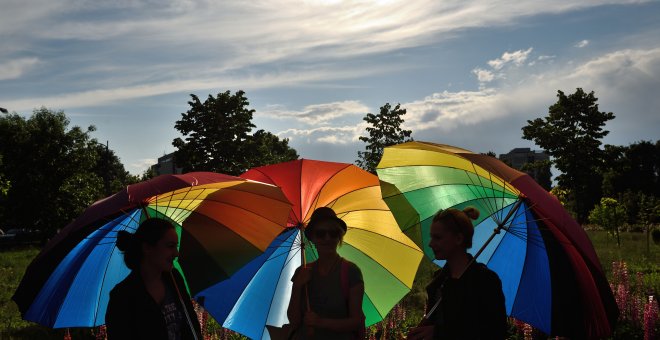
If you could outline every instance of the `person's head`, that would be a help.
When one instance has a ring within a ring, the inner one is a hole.
[[[436,259],[445,260],[459,253],[465,253],[468,249],[472,247],[472,241],[474,230],[472,220],[476,220],[479,216],[479,211],[473,207],[467,207],[461,211],[457,209],[451,208],[440,211],[433,218],[430,231],[430,239],[429,246],[434,252]]]
[[[345,222],[336,216],[335,211],[328,207],[319,207],[313,212],[309,222],[305,229],[305,236],[315,244],[317,250],[322,251],[328,249],[332,249],[336,250],[337,246],[341,243],[347,230],[347,226]]]
[[[150,266],[165,272],[172,269],[174,259],[178,258],[178,236],[172,223],[166,220],[157,218],[151,218],[142,222],[134,234],[124,231],[120,231],[117,236],[117,248],[124,253],[124,260],[128,268],[132,270],[138,269],[144,266]]]

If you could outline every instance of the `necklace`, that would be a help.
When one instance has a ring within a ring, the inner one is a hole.
[[[341,256],[337,256],[337,257],[332,263],[326,270],[322,270],[322,265],[321,267],[319,263],[318,270],[319,268],[319,273],[321,276],[325,276],[329,274],[333,270],[337,263],[341,260]]]

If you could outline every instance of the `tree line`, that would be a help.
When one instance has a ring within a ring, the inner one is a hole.
[[[2,112],[0,118],[0,227],[23,227],[42,230],[48,236],[69,223],[93,202],[120,190],[127,185],[151,178],[155,175],[151,169],[137,176],[129,173],[109,145],[92,137],[95,127],[69,127],[70,122],[64,112],[39,108],[27,119],[15,113]],[[547,117],[529,120],[522,130],[522,138],[532,140],[552,157],[551,161],[561,173],[556,179],[558,183],[552,190],[581,223],[587,222],[591,212],[601,204],[601,198],[611,198],[623,206],[627,223],[636,223],[642,220],[657,223],[658,209],[660,161],[660,142],[641,141],[627,146],[602,145],[601,139],[609,133],[604,128],[606,122],[615,118],[613,112],[600,112],[594,92],[587,93],[579,88],[569,96],[558,90],[558,101],[550,107]],[[253,167],[299,159],[297,151],[289,146],[289,141],[262,129],[254,131],[253,117],[255,110],[251,109],[244,91],[228,91],[209,96],[203,101],[192,93],[188,102],[189,108],[173,126],[182,135],[172,141],[176,166],[185,171],[212,171],[238,175]],[[367,113],[363,119],[368,124],[366,135],[359,138],[365,145],[364,151],[358,151],[356,164],[373,174],[385,147],[412,140],[412,131],[402,128],[407,109],[386,102],[376,114]],[[538,180],[550,190],[550,163],[526,165],[522,170],[542,174]]]

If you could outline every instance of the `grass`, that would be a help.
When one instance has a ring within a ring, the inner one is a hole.
[[[62,331],[54,331],[27,321],[23,321],[16,305],[11,298],[21,279],[27,267],[32,260],[38,253],[39,249],[32,247],[27,248],[16,248],[0,252],[0,339],[45,338],[57,338],[61,339],[63,335]]]
[[[32,247],[0,251],[0,339],[62,339],[64,335],[64,330],[54,330],[22,320],[16,306],[11,298],[31,260],[38,254],[39,249]],[[616,240],[603,231],[587,231],[589,236],[593,243],[604,270],[611,281],[612,275],[612,261],[625,261],[631,273],[643,272],[644,286],[650,292],[660,293],[660,245],[650,242],[649,252],[646,249],[646,236],[642,233],[621,233],[621,247],[617,247]],[[417,275],[417,280],[411,292],[404,300],[404,305],[409,312],[406,318],[409,321],[419,320],[425,299],[425,293],[424,286],[430,279],[435,266],[428,260],[424,260]],[[71,329],[72,339],[94,339],[89,329]]]
[[[612,263],[616,261],[626,261],[630,273],[642,273],[644,285],[648,291],[648,295],[654,294],[656,297],[660,292],[660,245],[650,241],[648,252],[647,249],[646,234],[630,232],[621,233],[621,246],[617,247],[616,239],[608,234],[604,231],[586,231],[591,240],[608,279],[612,279]]]

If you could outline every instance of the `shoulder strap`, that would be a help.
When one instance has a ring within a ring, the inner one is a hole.
[[[348,302],[349,296],[350,294],[349,289],[350,291],[349,282],[349,265],[347,261],[345,261],[342,257],[341,262],[340,273],[340,277],[342,293],[347,304]]]

